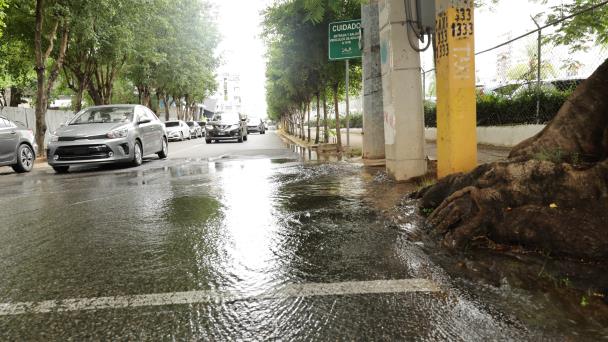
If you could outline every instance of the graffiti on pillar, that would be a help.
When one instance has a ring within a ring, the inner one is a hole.
[[[447,16],[445,12],[442,12],[437,15],[436,22],[436,28],[435,51],[435,58],[438,59],[442,57],[447,57],[449,53],[449,46],[447,30],[448,26],[447,21]]]
[[[386,39],[382,39],[380,45],[380,50],[381,62],[382,64],[386,64],[388,60],[388,42]]]
[[[384,114],[384,122],[385,144],[388,145],[392,145],[395,143],[396,127],[396,121],[394,112],[389,112],[385,111]]]

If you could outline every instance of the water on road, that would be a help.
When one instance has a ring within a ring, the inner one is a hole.
[[[277,157],[261,156],[181,159],[168,161],[150,161],[144,168],[88,170],[59,176],[43,170],[27,177],[5,176],[0,197],[0,340],[130,339],[247,340],[473,340],[561,338],[566,332],[530,328],[498,304],[487,304],[454,282],[442,269],[434,264],[411,233],[423,225],[412,203],[402,203],[400,210],[404,224],[396,225],[385,217],[409,186],[387,182],[379,171],[347,163],[302,162],[284,151]]]

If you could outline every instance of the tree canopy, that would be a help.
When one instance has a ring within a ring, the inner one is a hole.
[[[264,37],[268,46],[266,79],[267,99],[270,117],[277,120],[283,117],[290,117],[297,113],[302,113],[306,105],[316,96],[325,97],[335,91],[337,97],[344,96],[344,87],[345,71],[344,62],[329,62],[328,57],[328,34],[327,30],[329,22],[360,18],[360,1],[338,0],[294,0],[276,2],[264,12]],[[356,92],[360,87],[361,64],[357,59],[351,63],[351,88]]]
[[[0,42],[0,88],[14,88],[13,94],[17,92],[32,96],[36,87],[34,34],[35,28],[35,8],[37,3],[43,4],[42,51],[55,43],[44,62],[50,66],[57,60],[59,30],[53,31],[53,25],[59,21],[69,36],[65,56],[56,85],[52,85],[51,94],[57,94],[58,89],[64,95],[74,94],[73,105],[76,110],[80,108],[81,102],[88,104],[114,104],[116,99],[136,101],[158,110],[159,103],[176,101],[180,107],[189,108],[216,90],[215,71],[219,63],[214,55],[219,39],[210,4],[205,0],[43,0],[0,0],[0,33],[5,22],[4,37]],[[118,85],[119,94],[115,94],[115,85]]]

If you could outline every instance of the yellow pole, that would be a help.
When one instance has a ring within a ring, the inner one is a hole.
[[[470,171],[477,166],[476,106],[474,39],[474,6],[472,0],[436,0],[436,39],[435,46],[437,94],[437,139],[438,177],[441,178],[453,173]]]

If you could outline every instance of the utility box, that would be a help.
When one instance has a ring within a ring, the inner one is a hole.
[[[419,28],[421,34],[428,33],[434,33],[435,29],[435,0],[415,0],[416,4],[416,10],[417,20]],[[408,1],[413,1],[411,0],[405,0]]]

